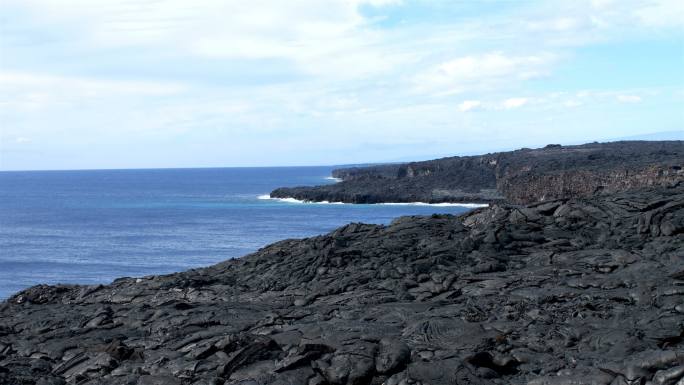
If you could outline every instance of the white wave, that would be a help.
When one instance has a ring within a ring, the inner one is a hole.
[[[447,207],[458,207],[473,208],[488,207],[488,204],[474,203],[437,203],[415,202],[387,202],[383,203],[377,203],[380,205],[385,205],[408,206],[424,206]]]
[[[271,195],[261,195],[257,198],[259,199],[268,200],[272,200],[281,202],[286,203],[309,204],[346,204],[343,202],[336,202],[322,201],[318,202],[310,201],[300,200],[293,198],[273,198],[269,196]]]
[[[488,207],[488,204],[470,203],[436,203],[414,202],[387,202],[385,203],[377,203],[377,205],[413,206],[423,206],[446,207],[456,207],[473,208]],[[350,203],[323,201],[318,202],[301,200],[293,198],[273,198],[266,194],[264,195],[259,195],[257,199],[264,200],[272,200],[286,203],[309,204],[322,204],[337,205],[348,204]]]
[[[327,180],[331,180],[337,182],[341,182],[342,180],[341,178],[331,177],[333,176],[329,176],[324,178]]]
[[[276,200],[281,202],[292,203],[307,203],[304,201],[293,198],[271,198],[272,200]]]

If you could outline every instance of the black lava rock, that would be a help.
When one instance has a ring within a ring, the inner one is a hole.
[[[248,256],[206,268],[169,275],[119,279],[107,286],[37,286],[14,295],[3,304],[0,313],[0,384],[246,384],[365,385],[527,384],[532,385],[591,384],[683,384],[684,372],[684,184],[674,186],[543,202],[526,206],[496,205],[460,216],[403,217],[386,226],[351,223],[324,236],[278,242]]]
[[[324,186],[279,188],[270,193],[273,198],[294,198],[307,201],[324,201],[353,203],[418,202],[438,203],[447,202],[507,202],[521,204],[558,199],[593,195],[597,193],[612,193],[647,186],[669,186],[684,178],[684,141],[625,141],[606,143],[593,143],[577,146],[550,145],[539,149],[526,149],[475,156],[451,157],[428,161],[333,170],[333,175],[343,182]]]

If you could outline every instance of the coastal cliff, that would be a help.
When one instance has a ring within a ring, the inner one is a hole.
[[[518,384],[539,385],[600,384],[680,384],[684,375],[684,183],[668,186],[613,193],[601,191],[588,198],[550,200],[525,206],[497,204],[459,216],[401,217],[388,226],[353,223],[316,238],[280,241],[246,257],[172,275],[120,279],[107,286],[37,286],[16,294],[0,306],[0,384],[67,384],[386,385]]]
[[[272,198],[293,198],[306,201],[324,201],[354,203],[417,202],[439,203],[446,202],[480,202],[485,203],[506,201],[512,203],[523,204],[556,199],[591,195],[598,191],[616,192],[639,187],[670,185],[684,178],[684,141],[634,141],[628,142],[594,143],[576,146],[551,145],[538,149],[528,149],[474,156],[444,158],[430,161],[340,169],[332,171],[334,176],[343,182],[325,186],[280,188],[271,193]]]

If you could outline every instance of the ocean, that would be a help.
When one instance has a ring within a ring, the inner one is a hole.
[[[429,215],[435,213],[459,214],[468,211],[469,207],[458,206],[403,204],[360,205],[313,203],[266,199],[275,187],[337,183],[330,177],[333,167],[279,167],[275,168],[232,168],[0,172],[0,300],[17,291],[36,284],[76,283],[81,284],[110,283],[114,278],[164,274],[205,266],[251,253],[270,243],[287,238],[300,238],[323,234],[350,222],[388,224],[394,218],[405,215]]]

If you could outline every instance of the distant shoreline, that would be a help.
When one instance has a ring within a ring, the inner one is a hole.
[[[426,202],[425,204],[460,204],[505,202],[516,204],[523,204],[574,197],[588,197],[598,192],[605,193],[622,191],[633,188],[671,185],[684,177],[684,141],[623,141],[569,146],[553,144],[537,149],[524,148],[514,151],[486,154],[477,156],[449,157],[427,161],[334,169],[331,176],[342,181],[337,183],[314,186],[284,187],[276,189],[269,194],[273,198],[318,202],[338,202],[362,204]]]

